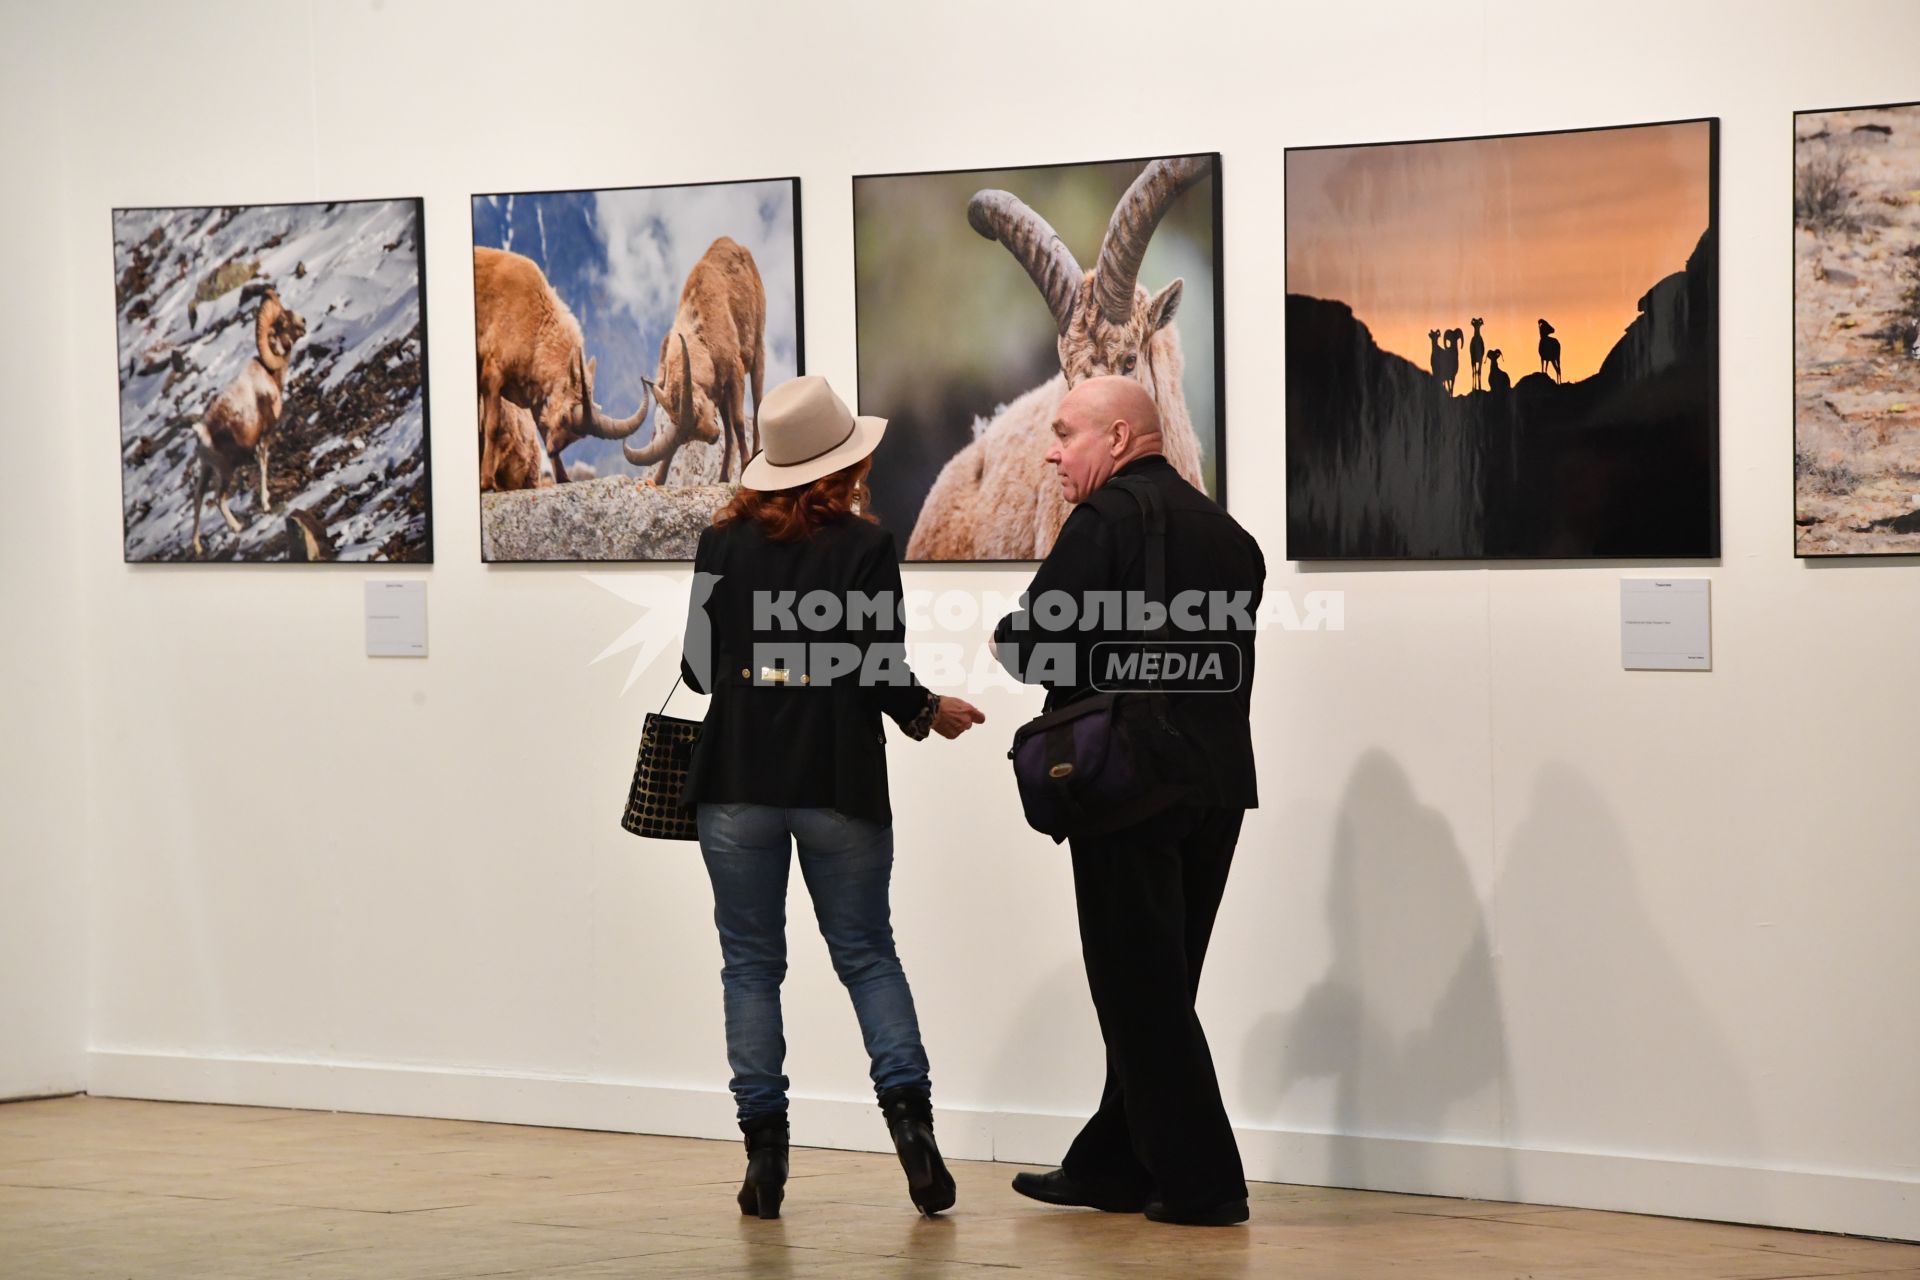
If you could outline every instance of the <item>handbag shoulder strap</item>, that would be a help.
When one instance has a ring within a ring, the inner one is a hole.
[[[666,707],[670,701],[673,693],[677,691],[684,678],[683,674],[677,675],[674,684],[670,689],[666,697],[662,702],[659,714],[664,714]]]
[[[1161,495],[1151,481],[1139,476],[1127,476],[1115,479],[1111,483],[1129,493],[1141,510],[1145,529],[1145,590],[1148,601],[1168,606],[1165,570],[1165,513]],[[1161,625],[1148,633],[1148,638],[1157,642],[1170,639],[1170,618],[1163,615]]]

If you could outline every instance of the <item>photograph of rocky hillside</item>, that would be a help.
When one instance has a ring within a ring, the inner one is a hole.
[[[1801,556],[1920,554],[1920,103],[1795,114],[1795,550]]]

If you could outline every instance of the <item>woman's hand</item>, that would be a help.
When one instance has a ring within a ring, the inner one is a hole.
[[[984,714],[967,701],[956,697],[943,696],[938,699],[938,705],[932,726],[934,730],[947,739],[954,739],[974,725],[985,723]]]

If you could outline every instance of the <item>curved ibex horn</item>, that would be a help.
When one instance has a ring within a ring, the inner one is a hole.
[[[623,454],[629,463],[642,466],[660,461],[672,452],[670,446],[672,433],[660,429],[659,422],[664,422],[664,417],[656,422],[655,429],[647,445],[638,449],[623,442],[622,447]],[[659,402],[659,386],[644,375],[641,379],[643,387],[642,403],[634,418],[635,428],[646,419],[654,405]]]
[[[1083,277],[1083,270],[1052,227],[1037,213],[1008,191],[993,189],[978,191],[968,203],[968,222],[982,237],[1002,243],[1030,276],[1044,298],[1060,332],[1066,331]]]
[[[1211,155],[1156,160],[1148,164],[1123,195],[1112,216],[1100,250],[1094,290],[1103,317],[1112,324],[1124,324],[1131,318],[1138,273],[1156,226],[1174,200],[1213,171]]]
[[[623,443],[622,449],[627,462],[637,466],[644,466],[662,461],[670,457],[675,448],[677,422],[669,424],[666,415],[668,408],[662,385],[643,376],[643,400],[640,415],[643,419],[653,405],[659,406],[662,411],[648,444],[638,448]]]
[[[596,435],[596,420],[598,416],[593,397],[592,388],[583,345],[576,349],[577,372],[580,397],[576,428],[579,435],[586,436]]]
[[[676,331],[682,354],[684,370],[680,393],[676,401],[675,424],[683,430],[691,430],[693,426],[694,407],[693,371],[684,332]]]
[[[650,407],[647,392],[643,389],[642,403],[633,415],[625,419],[614,419],[602,412],[593,398],[586,358],[582,349],[578,356],[582,401],[578,428],[581,434],[603,439],[622,439],[634,433],[644,422]]]
[[[284,359],[284,354],[275,349],[273,327],[274,321],[264,300],[256,314],[256,345],[258,357],[265,367],[272,369],[276,367],[276,363]]]

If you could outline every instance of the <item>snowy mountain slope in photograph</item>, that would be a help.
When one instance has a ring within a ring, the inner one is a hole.
[[[426,561],[431,559],[419,202],[405,199],[306,205],[115,211],[114,219],[120,372],[125,554],[129,562],[191,559],[196,458],[194,424],[255,357],[256,284],[268,284],[307,327],[288,355],[281,416],[268,437],[268,512],[260,508],[259,467],[251,457],[235,468],[229,505],[243,530],[235,535],[216,510],[212,480],[199,518],[206,559],[263,562],[307,557],[288,533],[293,512],[318,536],[320,558],[348,561]]]

